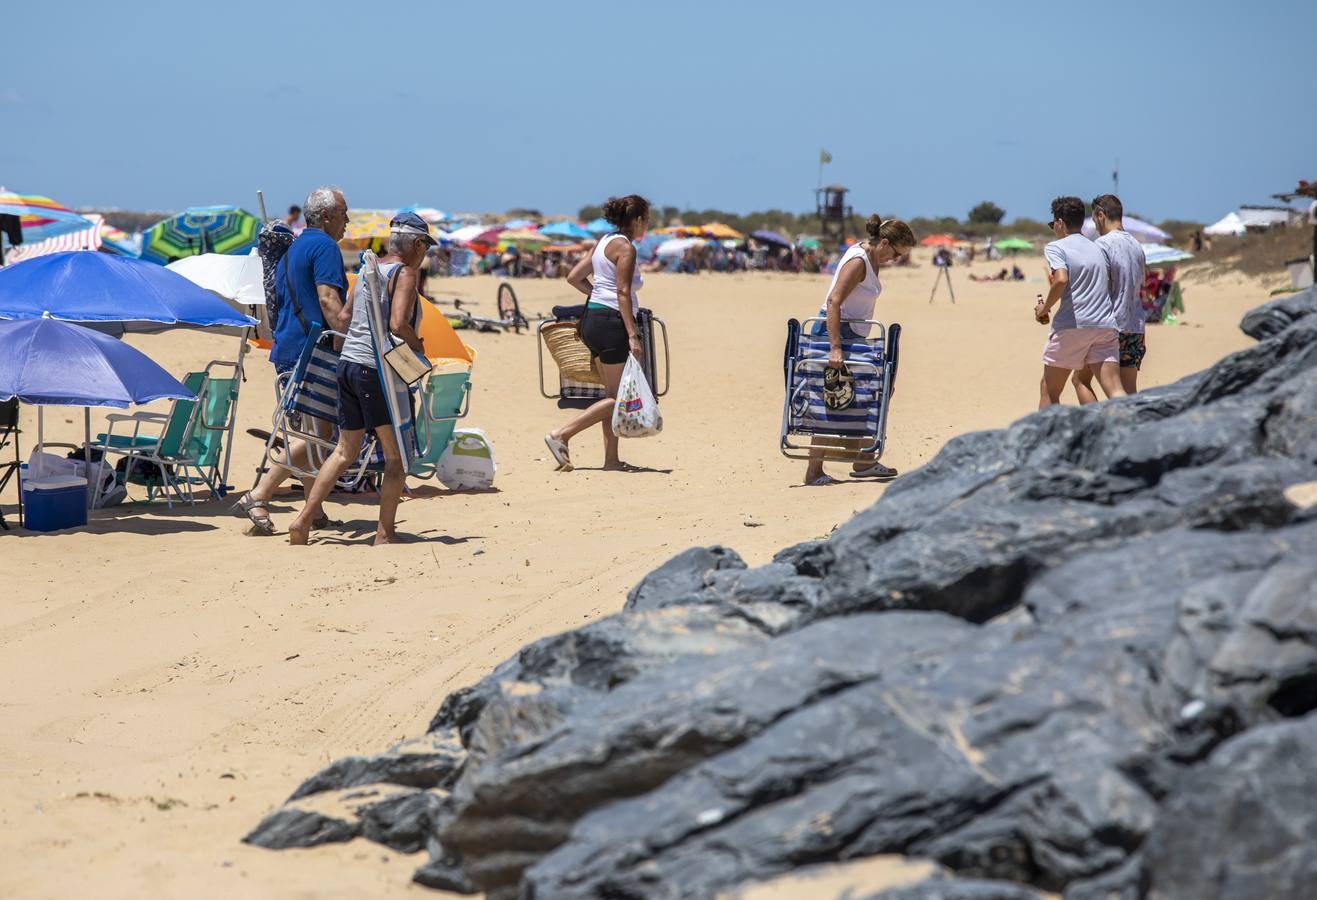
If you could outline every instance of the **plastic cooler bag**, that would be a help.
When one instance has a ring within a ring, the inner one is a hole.
[[[453,436],[437,465],[436,474],[441,483],[453,490],[478,490],[492,487],[496,471],[496,465],[491,445],[483,430],[474,428],[454,430]]]
[[[621,437],[644,437],[657,434],[662,431],[663,423],[658,404],[640,364],[634,356],[629,355],[619,385],[617,402],[614,411],[611,426],[614,433]]]

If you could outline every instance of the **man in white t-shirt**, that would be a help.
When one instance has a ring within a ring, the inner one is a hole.
[[[1084,203],[1076,197],[1059,197],[1051,203],[1051,228],[1058,239],[1046,245],[1044,252],[1051,281],[1049,292],[1034,308],[1035,319],[1043,324],[1051,321],[1051,332],[1043,353],[1044,370],[1040,386],[1040,409],[1059,403],[1062,392],[1071,373],[1088,367],[1096,373],[1100,384],[1109,398],[1124,396],[1119,373],[1119,350],[1117,324],[1109,286],[1108,266],[1102,251],[1081,234],[1085,214]],[[1060,303],[1055,319],[1049,319],[1049,311]]]
[[[1137,393],[1137,376],[1146,352],[1144,316],[1140,294],[1145,274],[1146,260],[1141,244],[1123,228],[1123,205],[1116,195],[1105,194],[1093,199],[1092,216],[1099,235],[1096,241],[1108,263],[1109,285],[1118,329],[1120,377],[1123,389],[1128,394]],[[1072,382],[1081,403],[1091,403],[1097,400],[1091,385],[1093,373],[1088,367],[1073,374]]]

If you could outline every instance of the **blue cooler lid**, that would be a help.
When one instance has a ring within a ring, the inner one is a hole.
[[[83,487],[87,486],[87,480],[82,477],[69,475],[65,476],[52,476],[37,478],[29,478],[23,481],[23,487],[24,491],[39,490],[55,490],[76,487]]]

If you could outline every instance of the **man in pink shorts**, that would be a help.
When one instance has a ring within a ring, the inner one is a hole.
[[[1052,278],[1050,292],[1034,307],[1035,318],[1042,323],[1049,322],[1049,311],[1059,303],[1060,307],[1051,322],[1051,332],[1043,353],[1044,370],[1040,386],[1040,409],[1059,403],[1062,392],[1072,372],[1088,368],[1095,373],[1108,398],[1126,396],[1121,384],[1119,365],[1120,358],[1118,332],[1114,305],[1110,292],[1107,260],[1101,249],[1081,233],[1085,212],[1083,201],[1076,197],[1059,197],[1051,203],[1051,228],[1058,239],[1046,245],[1044,253]]]

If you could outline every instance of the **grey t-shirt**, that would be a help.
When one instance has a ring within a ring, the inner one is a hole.
[[[1105,256],[1097,244],[1080,234],[1072,234],[1045,245],[1044,254],[1050,270],[1067,270],[1068,281],[1058,311],[1053,315],[1051,329],[1055,331],[1086,327],[1116,328],[1114,309],[1108,285],[1108,268]]]
[[[363,277],[358,277],[354,287],[352,318],[341,349],[341,359],[372,368],[377,366],[372,337],[370,331]],[[383,282],[387,286],[394,270],[401,264],[395,263],[381,263],[379,269]]]
[[[1112,297],[1118,329],[1124,333],[1144,333],[1144,316],[1140,295],[1144,278],[1146,259],[1141,244],[1131,235],[1121,229],[1099,237],[1096,242],[1106,258],[1109,269],[1109,289]]]

